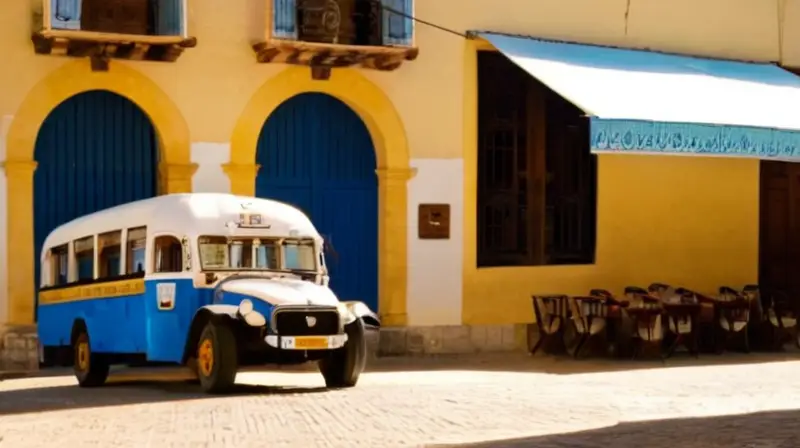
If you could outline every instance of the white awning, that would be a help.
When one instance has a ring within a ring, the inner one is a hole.
[[[800,77],[771,64],[717,60],[644,51],[565,43],[480,32],[478,36],[488,41],[518,66],[584,111],[591,119],[591,149],[596,152],[613,151],[656,153],[672,153],[792,158],[800,157]]]

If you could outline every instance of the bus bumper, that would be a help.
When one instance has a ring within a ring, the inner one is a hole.
[[[265,337],[265,341],[270,347],[286,350],[329,350],[341,348],[346,344],[348,338],[346,334],[339,335],[319,336],[290,336],[268,335]]]

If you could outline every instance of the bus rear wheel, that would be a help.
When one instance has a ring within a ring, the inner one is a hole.
[[[197,376],[202,390],[208,393],[222,393],[230,391],[233,387],[237,375],[238,365],[236,339],[230,327],[222,323],[209,322],[203,330],[197,344],[196,364]]]
[[[74,373],[80,387],[97,387],[101,386],[106,382],[109,372],[109,365],[107,361],[102,355],[92,353],[90,343],[89,336],[85,329],[80,329],[73,342],[74,360]]]

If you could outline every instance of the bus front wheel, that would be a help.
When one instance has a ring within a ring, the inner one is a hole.
[[[208,322],[202,332],[197,345],[196,364],[197,374],[202,390],[208,393],[223,393],[229,391],[234,385],[238,367],[236,339],[230,327],[222,323]]]
[[[328,388],[347,388],[354,387],[357,383],[360,375],[365,368],[367,353],[365,326],[360,318],[344,327],[348,338],[344,347],[334,350],[326,357],[319,361],[319,367]]]
[[[80,329],[73,342],[74,360],[74,372],[77,380],[80,387],[97,387],[101,386],[105,383],[109,373],[109,363],[99,354],[95,354],[91,352],[89,336],[85,329]]]

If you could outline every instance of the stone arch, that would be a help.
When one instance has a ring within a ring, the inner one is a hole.
[[[410,157],[406,133],[400,117],[388,96],[376,85],[353,69],[336,69],[328,81],[312,80],[307,68],[289,67],[264,83],[250,99],[235,125],[231,141],[230,163],[222,167],[230,179],[232,193],[251,196],[255,194],[255,178],[259,167],[255,163],[258,138],[265,122],[275,109],[289,99],[303,93],[314,92],[327,94],[345,103],[362,119],[372,138],[376,153],[379,196],[378,250],[379,268],[379,301],[383,325],[405,325],[406,319],[408,206],[407,183],[414,173],[410,166]]]
[[[34,263],[36,256],[33,249],[33,175],[36,168],[34,152],[40,127],[51,111],[64,101],[78,94],[93,90],[107,90],[128,98],[148,116],[157,133],[160,157],[159,170],[161,191],[165,193],[186,192],[191,191],[191,177],[196,169],[190,158],[190,139],[188,125],[177,107],[157,84],[144,75],[122,63],[112,63],[107,72],[92,72],[88,61],[76,60],[65,64],[48,74],[34,86],[24,99],[11,122],[6,139],[6,160],[2,163],[7,177],[7,189],[14,195],[8,195],[7,212],[8,256],[15,261],[8,264],[8,323],[25,325],[33,323]]]

